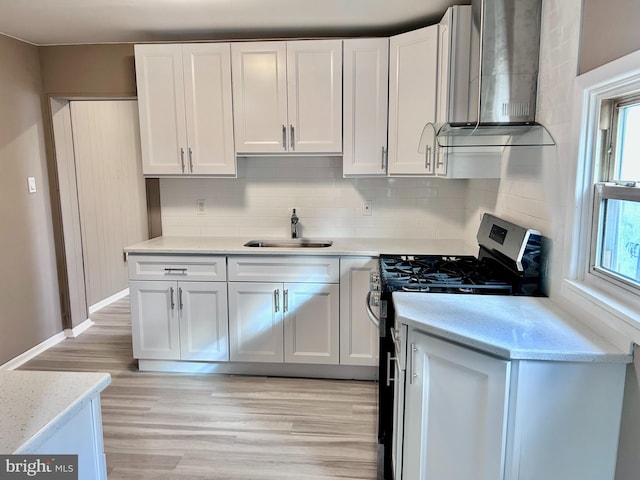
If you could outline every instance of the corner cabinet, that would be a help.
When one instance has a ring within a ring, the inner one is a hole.
[[[167,44],[135,45],[135,56],[143,172],[146,176],[182,175],[232,176],[236,174],[233,127],[230,43],[209,44]]]
[[[343,60],[344,86],[343,123],[344,132],[343,139],[343,176],[381,176],[387,174],[387,149],[389,40],[385,38],[374,38],[372,39],[344,39]]]
[[[235,147],[238,154],[324,153],[329,154],[342,154],[342,40],[303,40],[298,41],[251,42],[235,43],[231,44],[233,76]]]
[[[226,265],[225,257],[198,257],[129,255],[130,296],[132,319],[132,338],[134,359],[164,360],[225,361],[229,361],[228,346]]]
[[[436,101],[438,34],[438,26],[434,25],[391,37],[390,42],[389,79],[389,93],[388,174],[393,175],[433,175],[435,166],[434,153],[432,149],[424,153],[418,152],[423,129],[427,123],[436,121]]]
[[[339,259],[334,257],[232,256],[228,258],[229,296],[229,324],[230,360],[237,361],[283,363],[326,364],[338,365],[339,361]]]
[[[340,262],[340,365],[357,365],[378,366],[379,331],[370,320],[367,313],[366,298],[371,289],[372,282],[376,282],[375,278],[379,269],[379,262],[377,258],[363,257],[341,257]]]
[[[466,480],[470,478],[482,480],[565,479],[614,480],[626,365],[622,363],[536,360],[505,360],[436,338],[409,326],[407,346],[404,420],[404,430],[402,479]]]

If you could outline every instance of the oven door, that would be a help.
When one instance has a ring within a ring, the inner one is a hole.
[[[402,480],[402,474],[403,443],[404,425],[404,406],[405,386],[406,364],[406,349],[407,325],[401,325],[397,331],[395,328],[391,330],[395,351],[395,365],[393,382],[394,386],[393,411],[392,445],[391,458],[393,476],[394,480]]]

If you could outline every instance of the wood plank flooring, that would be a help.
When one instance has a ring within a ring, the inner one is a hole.
[[[312,480],[351,479],[372,480],[376,478],[376,386],[373,382],[200,374],[196,375],[139,372],[132,357],[130,319],[128,298],[111,305],[92,315],[95,325],[75,339],[67,339],[24,365],[21,369],[73,371],[106,371],[112,374],[112,384],[101,394],[105,447],[109,480],[153,479],[158,480],[258,480],[279,479]]]

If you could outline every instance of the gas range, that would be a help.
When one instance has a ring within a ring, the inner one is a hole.
[[[394,408],[398,410],[397,390],[405,379],[400,353],[404,351],[402,344],[405,334],[395,320],[392,292],[405,291],[421,294],[437,293],[489,295],[518,295],[537,296],[544,295],[544,281],[543,244],[540,232],[522,227],[489,214],[484,214],[477,235],[479,249],[477,257],[470,255],[426,255],[392,255],[384,254],[380,256],[380,283],[373,282],[374,288],[367,299],[380,306],[380,315],[376,319],[379,326],[380,343],[379,386],[378,430],[380,477],[386,480],[393,478],[394,463],[398,461],[397,433],[393,424]]]

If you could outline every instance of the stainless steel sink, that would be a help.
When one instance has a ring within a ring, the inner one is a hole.
[[[304,238],[298,238],[296,239],[276,239],[252,240],[244,244],[244,246],[249,247],[280,248],[324,248],[329,247],[334,243],[329,240],[323,240]]]

